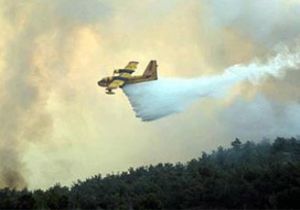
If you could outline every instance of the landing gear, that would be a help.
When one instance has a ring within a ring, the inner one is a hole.
[[[111,91],[113,90],[110,89],[105,89],[107,90],[106,94],[110,95],[114,95],[115,93]]]

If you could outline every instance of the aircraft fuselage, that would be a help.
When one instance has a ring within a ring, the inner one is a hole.
[[[98,85],[106,88],[108,94],[113,94],[112,90],[114,89],[121,88],[128,84],[133,84],[156,80],[158,79],[157,72],[157,66],[156,61],[150,61],[143,75],[136,76],[132,76],[130,70],[124,69],[117,70],[115,71],[121,75],[116,76],[106,77],[98,81]]]

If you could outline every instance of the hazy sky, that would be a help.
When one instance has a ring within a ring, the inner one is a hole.
[[[104,90],[97,87],[97,81],[102,77],[111,75],[114,69],[124,67],[130,59],[140,61],[138,73],[142,72],[151,59],[157,59],[160,77],[196,77],[222,73],[225,68],[238,63],[249,63],[256,59],[263,61],[275,54],[278,48],[284,46],[297,51],[300,35],[300,1],[296,0],[113,0],[0,0],[0,122],[0,186],[29,186],[30,188],[47,187],[58,182],[69,185],[74,181],[100,173],[105,174],[147,164],[184,161],[197,157],[204,151],[210,151],[220,145],[227,146],[236,137],[246,140],[258,141],[265,137],[298,135],[300,128],[299,83],[300,71],[289,71],[279,79],[270,77],[255,86],[249,83],[236,85],[224,99],[201,99],[186,111],[160,120],[146,123],[136,118],[125,95],[119,90],[115,96],[107,96]]]

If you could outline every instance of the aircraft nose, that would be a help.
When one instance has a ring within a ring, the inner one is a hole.
[[[102,86],[102,84],[101,80],[96,83],[100,86]]]

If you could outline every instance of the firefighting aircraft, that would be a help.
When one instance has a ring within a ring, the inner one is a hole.
[[[157,63],[155,60],[151,60],[148,65],[143,74],[144,75],[136,76],[132,76],[132,73],[136,70],[138,63],[139,62],[134,61],[130,61],[124,69],[120,69],[114,70],[113,75],[114,76],[102,78],[99,82],[98,80],[98,85],[106,88],[106,93],[109,94],[114,94],[113,89],[121,88],[128,84],[132,84],[150,81],[159,79],[158,78],[157,73]]]

